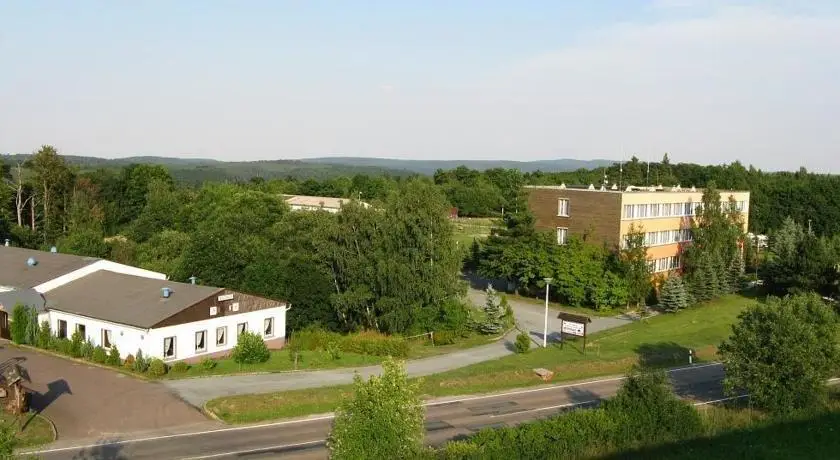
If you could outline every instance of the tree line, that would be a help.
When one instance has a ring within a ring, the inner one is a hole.
[[[61,252],[105,258],[165,273],[176,282],[193,278],[202,284],[222,286],[272,298],[288,300],[292,305],[288,327],[291,331],[314,323],[336,331],[371,329],[389,333],[426,332],[454,318],[465,318],[459,298],[464,291],[458,276],[462,258],[452,236],[453,229],[447,215],[449,205],[441,189],[422,177],[391,182],[387,178],[363,177],[344,178],[345,190],[356,187],[377,196],[373,208],[351,203],[336,215],[325,212],[291,212],[282,194],[318,191],[311,188],[325,184],[284,180],[235,183],[207,183],[197,188],[177,184],[162,165],[132,165],[117,171],[102,170],[81,172],[69,166],[52,146],[44,146],[27,163],[4,166],[5,182],[0,232],[16,246],[45,249],[53,245]]]

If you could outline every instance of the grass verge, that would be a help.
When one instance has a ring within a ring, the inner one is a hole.
[[[554,381],[568,381],[624,373],[635,363],[663,367],[687,364],[688,348],[695,351],[697,362],[714,359],[717,345],[730,334],[731,326],[740,312],[757,300],[737,295],[730,295],[709,303],[675,314],[665,314],[589,336],[585,356],[582,347],[582,340],[571,341],[562,347],[555,345],[525,354],[517,354],[426,377],[421,380],[421,391],[427,397],[435,397],[488,392],[544,384],[533,372],[534,368],[543,367],[555,372]],[[350,385],[262,394],[226,397],[208,401],[206,408],[227,423],[246,423],[333,411],[343,397],[353,389]]]
[[[18,427],[17,435],[18,443],[16,448],[28,448],[40,446],[55,441],[55,433],[51,423],[43,417],[32,412],[16,417],[5,412],[0,412],[0,421],[4,426],[10,424],[14,424]]]

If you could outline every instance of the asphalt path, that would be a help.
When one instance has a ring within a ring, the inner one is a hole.
[[[275,458],[318,459],[326,457],[325,443],[333,418],[331,413],[308,418],[234,427],[219,425],[201,431],[185,432],[172,432],[120,439],[98,439],[67,445],[58,442],[41,451],[31,451],[44,460],[73,459],[262,459]],[[602,399],[614,395],[625,377],[611,377],[580,382],[515,390],[503,393],[438,399],[426,403],[426,443],[435,445],[472,434],[484,428],[508,426],[550,416],[573,409],[597,405]],[[724,374],[721,364],[713,363],[669,370],[669,376],[676,394],[699,405],[723,399],[721,381]]]

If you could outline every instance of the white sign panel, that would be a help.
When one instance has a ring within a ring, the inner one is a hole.
[[[231,300],[235,297],[234,296],[233,294],[225,294],[227,295],[222,295],[218,296],[217,300],[221,302],[222,301],[226,301]]]
[[[567,321],[563,321],[561,329],[562,333],[578,336],[584,336],[585,327],[583,323],[579,323]]]

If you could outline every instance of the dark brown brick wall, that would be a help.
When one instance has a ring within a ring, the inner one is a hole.
[[[283,302],[241,293],[226,289],[197,303],[154,325],[154,328],[158,328],[204,320],[219,317],[244,313],[261,310],[277,306]],[[224,295],[233,295],[233,300],[218,301],[218,297]],[[210,316],[210,307],[217,306],[217,315]],[[238,311],[233,311],[230,307],[235,302],[239,303]]]
[[[568,227],[568,237],[575,235],[582,237],[586,236],[588,241],[604,241],[610,248],[618,248],[620,233],[621,193],[568,189],[550,189],[528,188],[528,205],[536,220],[536,229],[550,231],[555,234],[557,227]],[[559,198],[569,198],[569,217],[557,216]]]

